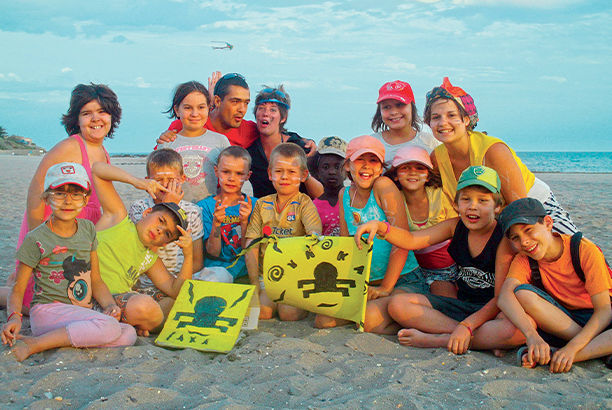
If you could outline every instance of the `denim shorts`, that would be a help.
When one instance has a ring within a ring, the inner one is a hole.
[[[411,271],[404,275],[400,276],[396,283],[395,288],[404,291],[408,293],[424,293],[428,292],[429,286],[427,285],[421,269],[417,267]]]
[[[576,323],[581,326],[584,326],[590,319],[594,313],[594,309],[580,309],[570,310],[564,307],[545,291],[531,284],[521,284],[515,288],[514,292],[521,290],[525,290],[533,292],[551,304],[559,309],[569,317]],[[612,322],[606,329],[612,329]]]
[[[459,270],[458,265],[454,264],[446,268],[434,269],[429,269],[421,267],[418,268],[423,276],[427,285],[430,286],[435,281],[457,282],[459,274]]]
[[[434,309],[442,313],[450,318],[460,322],[469,316],[481,309],[485,304],[470,302],[448,297],[426,293],[424,295],[429,301]]]

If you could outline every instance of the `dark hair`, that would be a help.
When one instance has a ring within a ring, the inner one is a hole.
[[[165,206],[160,203],[161,204],[155,204],[151,209],[151,213],[157,212],[161,212],[166,214],[167,215],[171,216],[172,219],[174,223],[174,226],[182,226],[182,222],[176,214],[171,210]],[[177,233],[173,239],[171,240],[175,240],[179,238],[181,234],[181,233],[177,228]]]
[[[151,175],[153,168],[161,167],[165,167],[176,168],[183,176],[183,163],[181,155],[177,152],[172,149],[168,148],[162,148],[151,152],[147,157],[146,164],[147,176]]]
[[[380,132],[388,130],[389,128],[383,121],[381,112],[380,103],[377,106],[376,112],[373,118],[371,126],[374,132]],[[421,125],[423,121],[419,116],[415,103],[411,101],[412,115],[411,127],[417,131],[417,132],[421,131]]]
[[[429,127],[431,119],[431,109],[434,103],[438,101],[452,101],[458,109],[460,115],[462,119],[469,116],[469,115],[461,104],[459,104],[456,100],[448,98],[440,97],[435,100],[430,104],[426,105],[423,117],[423,120]],[[466,127],[468,131],[473,131],[474,127],[470,124]]]
[[[85,260],[78,259],[73,256],[65,259],[62,264],[63,274],[64,278],[70,282],[74,281],[75,276],[79,273],[83,272],[87,272],[91,270],[91,264]]]
[[[172,102],[170,108],[163,113],[169,114],[169,118],[178,118],[175,108],[179,106],[186,96],[193,92],[200,92],[205,96],[207,103],[210,108],[210,97],[208,91],[204,85],[196,81],[192,81],[180,84],[174,89]]]
[[[227,73],[220,78],[215,85],[214,92],[214,96],[219,96],[222,101],[229,92],[229,87],[233,85],[233,86],[237,86],[242,88],[249,89],[249,87],[244,77],[237,73]]]
[[[69,135],[80,134],[79,119],[79,115],[82,108],[90,102],[96,100],[104,111],[111,115],[111,126],[109,131],[105,138],[112,139],[114,131],[121,121],[122,110],[116,95],[107,85],[90,83],[90,85],[80,84],[75,87],[71,94],[70,105],[67,113],[62,116],[61,122]]]
[[[480,192],[488,194],[491,194],[496,206],[501,206],[503,203],[503,199],[501,193],[494,193],[489,190],[483,186],[479,185],[469,185],[457,191],[454,199],[454,203],[458,205],[458,201],[460,193],[464,190],[468,188],[472,188]]]
[[[253,109],[253,114],[256,115],[257,107],[263,102],[268,102],[264,100],[278,100],[283,103],[276,103],[278,107],[281,117],[279,128],[280,133],[286,133],[285,125],[288,118],[288,112],[291,105],[291,101],[289,95],[285,91],[282,84],[276,88],[269,87],[264,85],[262,90],[260,90],[255,100],[255,105]]]
[[[217,166],[220,161],[222,157],[230,157],[238,159],[241,158],[245,160],[247,164],[247,173],[251,168],[251,164],[252,158],[247,150],[239,146],[231,146],[224,149],[219,153],[217,161]]]
[[[271,153],[268,168],[271,169],[277,157],[281,156],[287,158],[294,158],[300,160],[300,169],[303,171],[308,170],[307,164],[307,160],[306,155],[304,151],[299,145],[292,143],[281,143],[274,148]]]
[[[435,188],[442,188],[442,180],[440,176],[431,170],[432,169],[427,168],[428,170],[428,180],[425,184],[426,187],[431,186]],[[402,191],[402,187],[399,181],[396,181],[395,178],[397,175],[397,169],[400,167],[393,167],[386,171],[383,175],[389,178],[393,181],[400,191]]]
[[[90,182],[90,187],[89,189],[85,189],[79,185],[70,183],[68,183],[56,188],[51,188],[51,187],[44,191],[41,195],[41,199],[43,199],[49,196],[49,194],[60,189],[59,188],[65,186],[69,187],[68,192],[81,192],[85,194],[85,196],[90,196],[92,192],[92,186],[93,186]]]

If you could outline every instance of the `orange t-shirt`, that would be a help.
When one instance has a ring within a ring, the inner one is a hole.
[[[612,280],[603,255],[599,248],[589,240],[583,239],[580,244],[580,263],[585,275],[586,283],[580,279],[573,268],[570,251],[570,235],[560,235],[563,240],[564,250],[562,256],[554,262],[538,261],[543,284],[546,291],[563,306],[570,310],[581,309],[592,309],[593,307],[590,297],[606,290],[612,295]],[[531,271],[527,255],[519,254],[514,258],[507,277],[516,279],[523,283],[531,283]]]

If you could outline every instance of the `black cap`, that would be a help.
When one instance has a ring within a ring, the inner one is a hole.
[[[508,236],[509,230],[512,225],[520,223],[521,224],[533,225],[537,223],[539,219],[547,215],[546,211],[539,200],[532,198],[523,198],[514,201],[505,207],[499,215],[499,221],[501,224],[505,235]]]
[[[175,203],[171,202],[164,202],[154,205],[151,211],[156,211],[160,209],[160,208],[164,208],[170,210],[179,222],[179,225],[186,231],[188,227],[188,222],[186,213],[180,206]]]

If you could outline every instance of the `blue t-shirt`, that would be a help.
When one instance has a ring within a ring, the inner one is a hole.
[[[218,259],[210,259],[205,253],[204,267],[213,267],[217,266],[226,267],[231,264],[231,260],[242,250],[241,245],[241,238],[246,232],[242,233],[239,218],[239,211],[240,205],[237,205],[226,208],[226,216],[221,225],[221,250]],[[204,230],[203,241],[206,243],[211,233],[212,228],[213,216],[216,204],[214,196],[209,196],[196,204],[202,208],[203,232]],[[234,266],[229,271],[234,278],[247,275],[247,271],[244,258],[240,258]],[[256,199],[250,196],[254,210]]]

